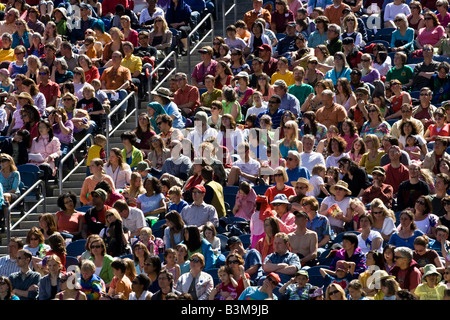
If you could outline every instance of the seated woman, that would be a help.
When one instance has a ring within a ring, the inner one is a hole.
[[[122,154],[123,158],[128,165],[129,165],[132,170],[137,166],[137,164],[143,160],[143,152],[134,146],[135,142],[136,144],[137,137],[135,133],[130,131],[131,132],[125,132],[121,134],[121,139],[123,146],[124,144],[124,149],[122,149]]]
[[[6,201],[11,205],[20,195],[19,185],[20,183],[20,174],[11,155],[4,153],[0,154],[1,167],[0,183],[3,189],[3,196]]]
[[[111,177],[114,183],[115,189],[123,189],[129,184],[131,175],[131,170],[130,166],[126,163],[123,157],[122,152],[119,148],[113,147],[110,152],[108,162],[104,166],[105,173]]]
[[[57,169],[55,165],[55,160],[61,156],[61,144],[59,139],[54,136],[53,129],[52,125],[46,120],[40,120],[38,124],[38,134],[36,138],[32,140],[32,143],[29,154],[30,158],[29,163],[37,165],[44,173],[43,181],[48,181],[50,178],[55,176]],[[35,155],[32,158],[31,155]]]
[[[159,180],[155,177],[151,177],[144,180],[144,188],[147,192],[138,196],[137,201],[137,207],[142,210],[145,216],[154,216],[159,217],[160,215],[164,216],[166,209],[166,205],[164,200],[164,196],[161,191],[161,184]]]
[[[84,213],[76,210],[77,202],[77,197],[75,193],[71,192],[61,194],[58,198],[57,203],[61,210],[55,213],[55,219],[57,226],[58,230],[64,238],[72,238],[72,241],[74,241],[81,238],[81,234],[84,216]]]
[[[52,126],[54,135],[58,138],[61,144],[61,156],[63,157],[68,154],[72,146],[74,126],[72,121],[68,119],[65,109],[61,107],[56,107],[49,116],[49,121]],[[65,163],[69,168],[73,168],[75,159],[72,155],[72,158]]]
[[[152,128],[150,119],[147,113],[141,113],[138,118],[138,125],[133,131],[136,136],[136,140],[133,145],[144,153],[146,158],[151,150],[151,140],[156,134]]]
[[[53,69],[52,68],[51,80],[56,83],[59,84],[63,83],[67,81],[72,81],[73,79],[73,72],[69,70],[68,71],[68,67],[67,63],[64,58],[60,58],[55,60],[55,63]]]
[[[91,161],[89,165],[89,169],[92,175],[88,176],[84,181],[80,193],[80,202],[84,203],[82,204],[85,205],[93,206],[91,192],[94,190],[98,182],[103,181],[107,181],[114,190],[115,188],[114,182],[110,176],[106,174],[103,165],[104,165],[103,160],[99,158],[96,158]]]

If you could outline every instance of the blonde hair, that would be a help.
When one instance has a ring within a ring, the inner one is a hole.
[[[152,229],[149,227],[143,227],[140,232],[140,233],[144,233],[148,235],[150,239],[154,240],[155,238],[152,232]]]
[[[381,199],[377,198],[373,199],[370,205],[370,209],[372,213],[373,211],[373,209],[376,208],[382,209],[383,213],[383,214],[385,217],[389,217],[393,219],[394,223],[396,222],[395,214],[394,211],[391,210],[387,208]]]

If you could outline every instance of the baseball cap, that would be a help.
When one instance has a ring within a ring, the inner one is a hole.
[[[267,44],[264,44],[259,47],[257,48],[260,50],[266,50],[270,51],[272,50],[271,46]]]
[[[193,188],[198,190],[202,192],[202,193],[206,193],[206,190],[204,186],[202,185],[197,185],[193,187]]]
[[[342,42],[344,45],[349,44],[354,44],[354,39],[350,37],[345,37],[347,38],[344,38]]]
[[[280,276],[277,273],[273,272],[270,273],[266,276],[268,277],[266,278],[271,277],[277,282],[277,284],[282,281],[281,280]]]

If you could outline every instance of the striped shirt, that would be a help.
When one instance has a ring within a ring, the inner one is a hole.
[[[0,258],[0,275],[4,276],[9,277],[12,273],[20,271],[20,268],[17,266],[16,261],[15,259],[11,259],[9,255],[7,255]]]

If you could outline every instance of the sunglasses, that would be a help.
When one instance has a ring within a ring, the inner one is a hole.
[[[92,246],[89,248],[93,249],[98,249],[103,247],[100,245],[91,245]]]
[[[425,205],[425,202],[420,200],[419,200],[417,201],[416,202],[416,203],[421,205]]]
[[[239,261],[237,260],[232,260],[228,261],[228,264],[239,264]]]
[[[162,123],[163,122],[157,122],[157,124],[159,127]]]
[[[268,281],[274,285],[278,285],[278,282],[270,277],[266,279],[268,280]]]
[[[199,259],[190,259],[190,262],[198,263],[202,261]]]
[[[400,22],[404,20],[401,19],[395,19],[394,22]]]
[[[274,174],[274,177],[281,177],[284,175],[281,173],[276,173],[278,174]]]
[[[220,45],[222,43],[218,42],[213,42],[213,45]]]
[[[330,291],[329,294],[331,296],[340,292],[339,290],[333,290],[335,291]]]
[[[430,17],[425,17],[424,20],[432,20],[432,18]]]

